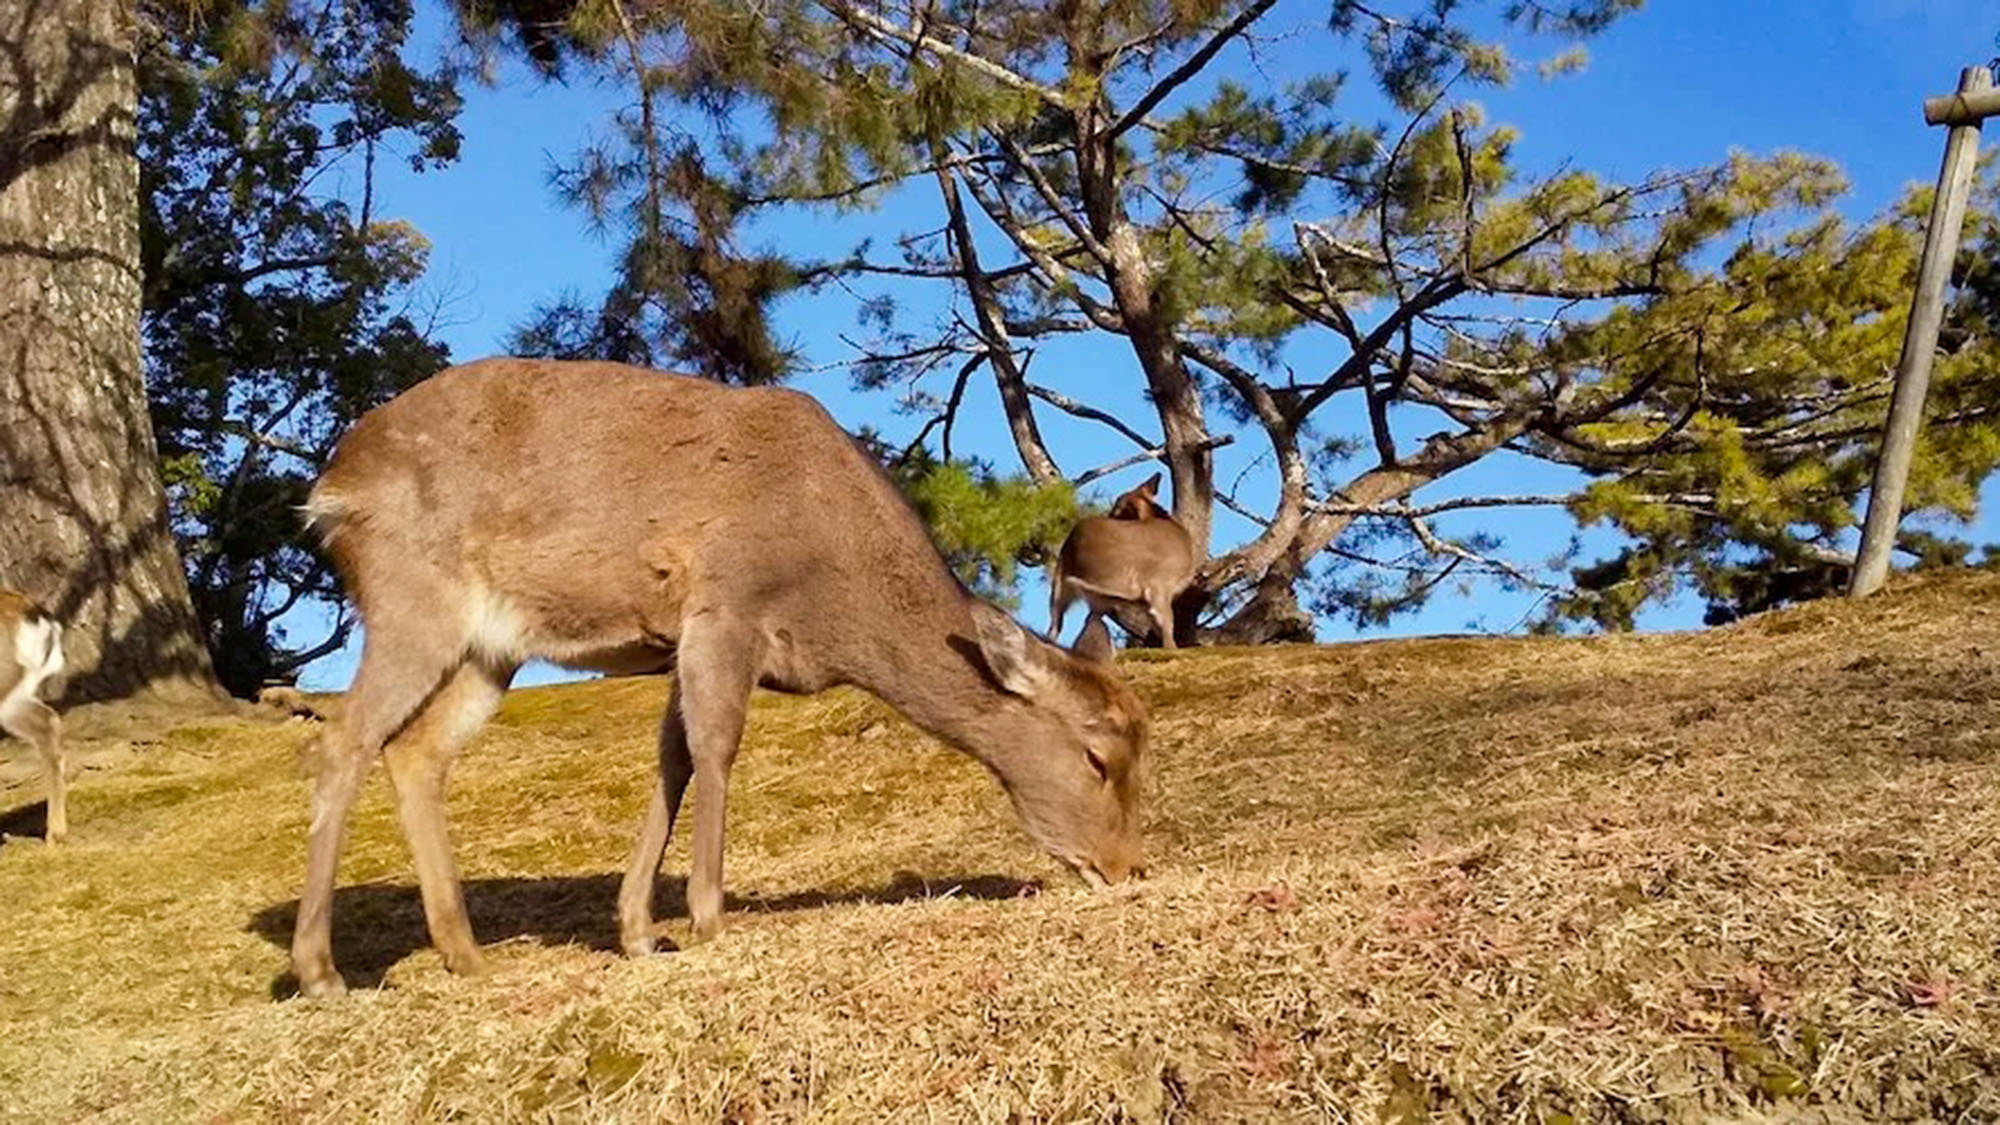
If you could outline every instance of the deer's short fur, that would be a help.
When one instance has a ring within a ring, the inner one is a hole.
[[[626,869],[619,905],[622,947],[635,956],[653,948],[653,881],[688,783],[700,784],[687,903],[697,941],[720,929],[725,793],[753,685],[804,693],[847,682],[873,691],[919,725],[982,761],[1004,785],[1030,834],[1092,884],[1121,881],[1137,868],[1146,718],[1140,702],[1110,667],[1110,637],[1100,628],[1073,652],[1045,642],[964,590],[937,554],[920,521],[876,463],[809,397],[785,390],[739,389],[615,364],[493,359],[448,370],[365,415],[342,440],[307,506],[366,624],[363,656],[347,698],[323,734],[292,964],[305,994],[341,992],[330,949],[330,908],[343,827],[358,786],[378,752],[385,756],[415,863],[431,938],[454,972],[480,969],[445,828],[443,793],[448,762],[489,716],[520,663],[532,657],[616,673],[678,671],[659,739],[660,777]]]
[[[1051,633],[1059,637],[1068,607],[1080,596],[1091,610],[1087,627],[1100,627],[1103,614],[1122,619],[1121,612],[1131,607],[1143,611],[1151,620],[1164,648],[1175,649],[1173,603],[1194,577],[1196,562],[1193,542],[1186,530],[1157,503],[1156,491],[1160,478],[1158,474],[1114,500],[1108,515],[1081,520],[1066,539],[1051,571]]]
[[[67,835],[65,762],[61,744],[61,721],[56,711],[38,698],[38,692],[64,668],[60,624],[40,612],[25,596],[10,590],[0,589],[0,730],[32,744],[41,756],[48,793],[45,839],[53,844]]]

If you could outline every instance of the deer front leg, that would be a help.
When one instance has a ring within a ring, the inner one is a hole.
[[[68,831],[66,762],[61,740],[61,720],[55,709],[42,705],[46,715],[45,737],[42,752],[48,795],[45,840],[50,843],[59,842],[66,838]]]
[[[628,957],[651,955],[656,945],[653,933],[653,896],[658,868],[671,835],[693,768],[682,707],[682,692],[676,686],[662,722],[659,738],[659,774],[620,889],[619,904],[621,947]]]
[[[17,702],[12,709],[0,714],[0,728],[35,746],[41,758],[47,790],[47,812],[45,822],[45,842],[58,843],[67,835],[66,788],[66,765],[61,744],[61,725],[58,712],[31,696]]]
[[[723,900],[723,862],[728,780],[743,729],[749,693],[755,681],[758,658],[751,630],[719,614],[705,613],[689,621],[680,640],[676,689],[698,792],[694,821],[692,864],[687,896],[693,941],[708,941],[721,931]]]

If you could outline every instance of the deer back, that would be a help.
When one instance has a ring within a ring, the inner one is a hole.
[[[1103,595],[1126,599],[1141,599],[1149,588],[1173,595],[1186,587],[1196,570],[1192,538],[1179,523],[1163,512],[1147,519],[1092,517],[1080,521],[1063,543],[1059,562],[1062,578]]]

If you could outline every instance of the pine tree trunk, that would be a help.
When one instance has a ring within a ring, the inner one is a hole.
[[[209,699],[217,690],[167,521],[165,499],[147,408],[139,340],[140,286],[135,128],[134,18],[130,0],[0,0],[0,215],[0,584],[17,587],[64,622],[69,674],[63,703],[123,698],[141,692]]]
[[[1200,637],[1202,643],[1221,645],[1255,645],[1285,643],[1312,643],[1316,637],[1314,617],[1298,604],[1293,570],[1286,567],[1274,567],[1255,587],[1250,597],[1225,621]]]

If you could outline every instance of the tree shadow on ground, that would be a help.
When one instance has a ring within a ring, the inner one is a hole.
[[[524,937],[549,945],[574,945],[615,952],[619,947],[616,920],[619,875],[476,879],[464,882],[467,911],[476,936],[483,945]],[[335,896],[333,942],[334,959],[350,987],[379,987],[393,964],[430,945],[418,888],[411,883],[375,883],[338,889]],[[998,875],[933,877],[902,870],[881,887],[848,891],[804,891],[778,895],[728,895],[724,907],[731,913],[777,913],[856,904],[887,905],[943,897],[1001,900],[1038,894],[1040,882]],[[281,948],[290,948],[299,903],[294,899],[258,910],[246,928]],[[686,917],[685,877],[671,877],[656,882],[655,916],[662,919]],[[297,993],[297,980],[288,970],[273,981],[272,996],[282,999]]]

